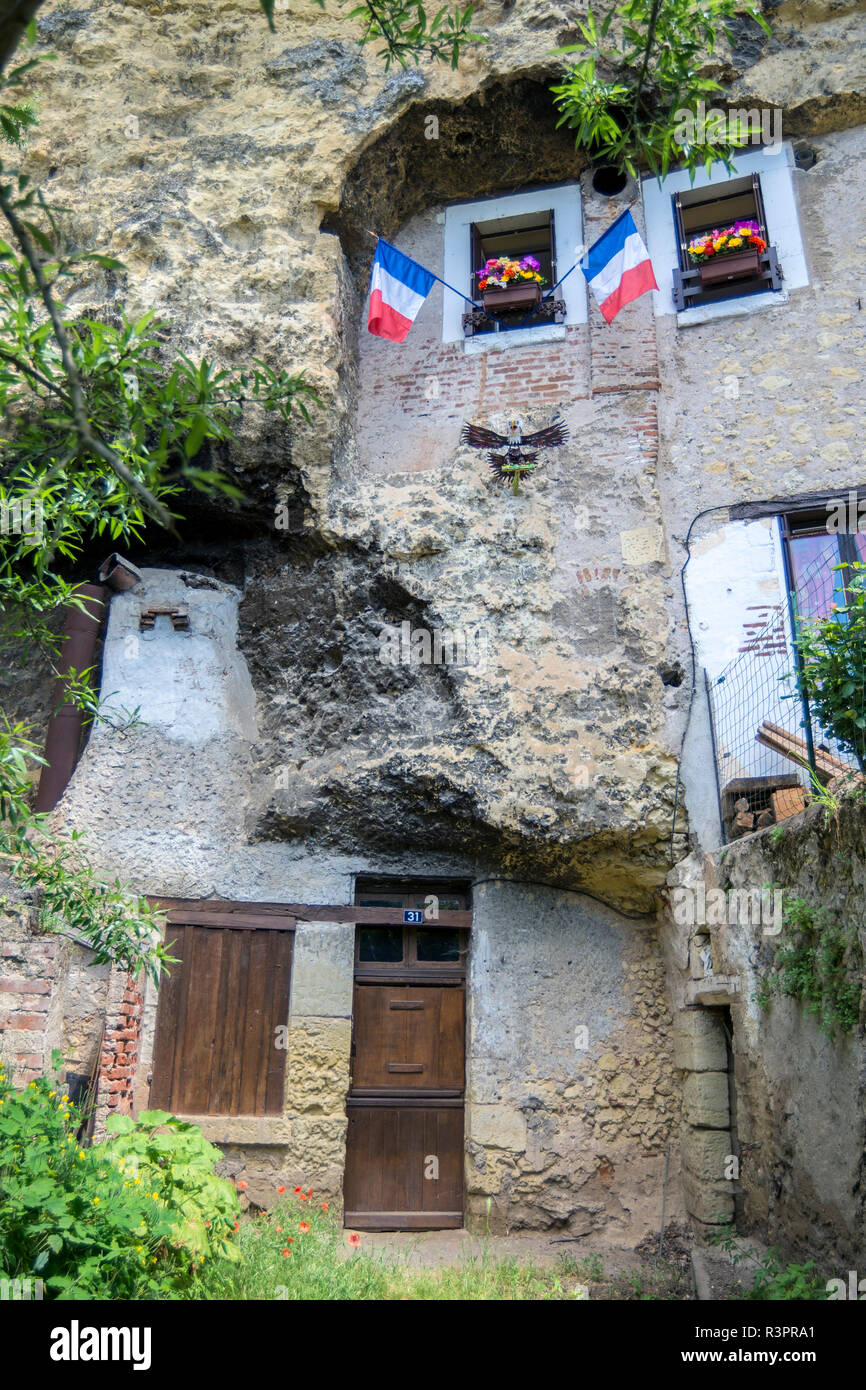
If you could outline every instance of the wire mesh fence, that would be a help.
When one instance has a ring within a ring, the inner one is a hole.
[[[866,765],[866,565],[855,560],[841,562],[835,538],[795,574],[790,609],[779,605],[762,628],[747,637],[738,654],[714,680],[707,679],[722,829],[726,840],[770,825],[800,811],[821,787],[850,786],[860,780]]]

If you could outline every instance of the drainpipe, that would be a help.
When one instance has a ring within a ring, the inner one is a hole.
[[[97,642],[102,631],[109,590],[102,584],[82,584],[77,587],[76,594],[84,600],[84,609],[72,605],[68,611],[58,665],[59,675],[55,685],[52,700],[53,712],[48,723],[44,753],[46,764],[42,769],[35,805],[36,812],[52,811],[63,795],[77,763],[85,715],[75,704],[65,702],[65,677],[72,667],[79,672],[92,666]]]
[[[96,646],[103,629],[111,593],[133,587],[141,578],[139,571],[119,554],[113,552],[100,566],[97,584],[77,585],[76,594],[84,600],[84,607],[71,606],[67,614],[58,664],[59,674],[53,692],[52,712],[47,728],[44,752],[46,764],[42,769],[35,805],[36,812],[52,811],[63,795],[78,761],[85,715],[76,705],[65,701],[66,685],[64,678],[72,668],[80,672],[93,666]]]

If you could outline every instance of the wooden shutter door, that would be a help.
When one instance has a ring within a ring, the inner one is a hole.
[[[286,1050],[277,1046],[277,1027],[287,1025],[293,938],[291,926],[245,927],[234,915],[231,926],[170,923],[167,935],[171,954],[179,958],[160,983],[150,1105],[183,1114],[262,1115],[282,1112]]]

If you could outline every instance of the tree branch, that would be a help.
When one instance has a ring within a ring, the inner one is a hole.
[[[81,377],[73,358],[67,333],[56,301],[53,297],[31,238],[12,206],[6,193],[0,191],[0,210],[8,223],[29,265],[41,297],[49,316],[69,386],[70,405],[73,415],[75,431],[82,447],[100,457],[149,512],[168,530],[175,531],[174,523],[170,513],[133,473],[119,456],[91,431],[88,418]]]
[[[3,71],[21,43],[28,25],[40,7],[42,0],[0,0],[0,74]]]

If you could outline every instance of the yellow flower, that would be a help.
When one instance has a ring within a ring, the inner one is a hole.
[[[56,1091],[50,1091],[49,1094],[49,1098],[53,1098],[56,1094]]]
[[[99,1204],[100,1200],[101,1199],[97,1196],[92,1199],[94,1205],[95,1204]]]
[[[139,1244],[139,1245],[136,1246],[136,1250],[137,1252],[141,1252],[143,1250],[143,1246]]]

